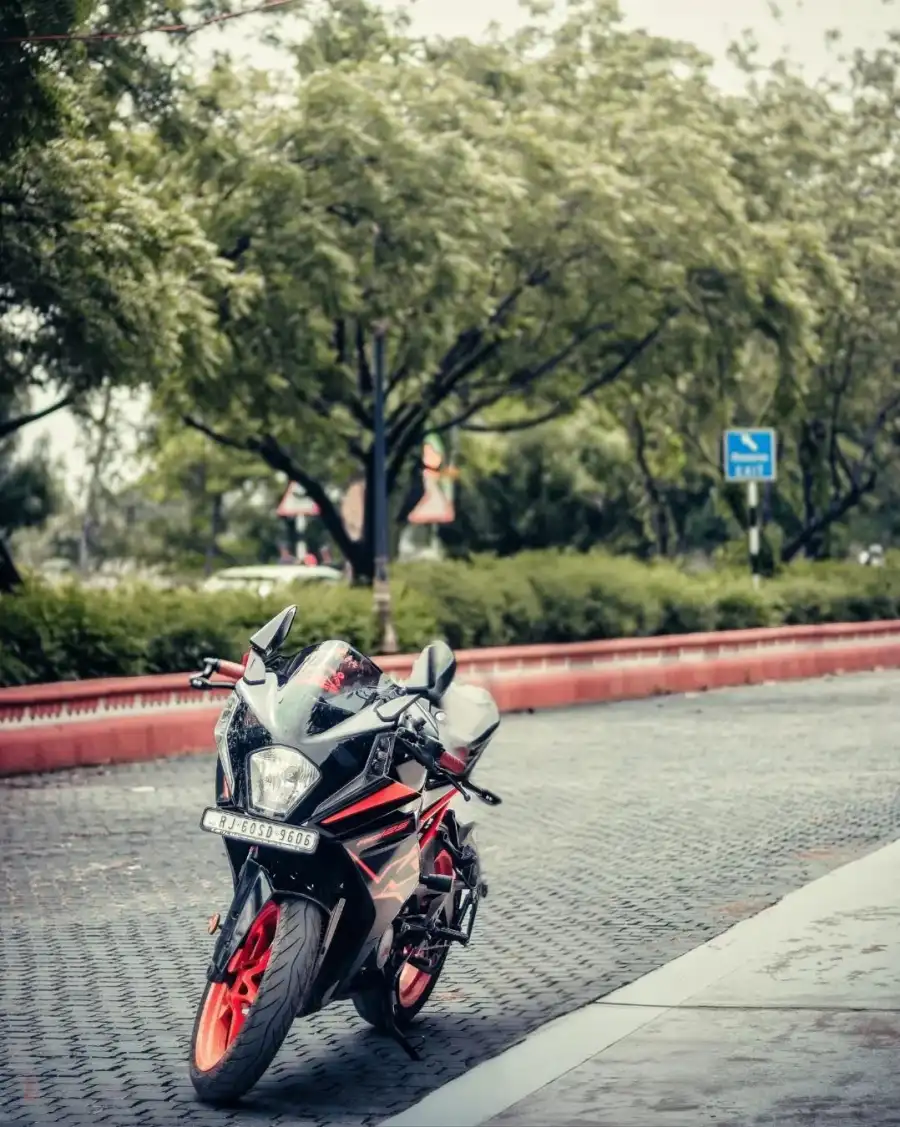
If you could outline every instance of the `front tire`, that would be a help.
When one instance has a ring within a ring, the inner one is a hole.
[[[257,1083],[272,1062],[307,997],[312,982],[324,926],[322,909],[310,901],[300,899],[267,903],[251,927],[244,942],[229,965],[229,982],[207,984],[200,1002],[191,1039],[190,1078],[201,1102],[222,1106],[235,1103]]]

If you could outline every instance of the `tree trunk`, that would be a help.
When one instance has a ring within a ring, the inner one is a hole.
[[[0,535],[0,593],[9,594],[22,584],[21,576],[17,569],[5,539]]]
[[[790,563],[801,551],[805,551],[833,524],[859,503],[865,495],[875,488],[875,475],[871,474],[865,482],[855,486],[843,497],[835,499],[812,523],[807,525],[790,541],[783,546],[781,553],[781,562]]]
[[[211,501],[210,524],[210,534],[205,554],[204,571],[207,576],[211,574],[219,554],[218,539],[224,530],[223,507],[223,498],[222,494],[215,494]]]
[[[636,458],[643,480],[651,515],[650,521],[657,553],[662,558],[667,558],[669,553],[670,537],[670,528],[669,517],[665,500],[647,459],[646,442],[646,432],[640,419],[635,413],[632,418],[632,439],[634,443]]]
[[[664,504],[660,500],[656,506],[656,516],[655,520],[658,551],[658,555],[664,559],[668,558],[670,551],[670,525],[668,513]]]
[[[354,551],[349,561],[354,575],[354,582],[361,585],[371,585],[375,570],[374,499],[375,493],[373,460],[369,459],[366,469],[365,496],[363,529],[360,538],[352,542]],[[423,495],[424,491],[420,461],[415,459],[408,486],[400,497],[396,497],[396,489],[388,497],[388,543],[392,558],[395,552],[400,530]]]
[[[98,502],[103,470],[106,462],[108,443],[112,428],[111,424],[112,390],[111,386],[106,386],[98,429],[97,446],[90,464],[90,475],[79,541],[79,570],[84,574],[90,569],[91,543],[91,534],[96,521],[96,510]]]

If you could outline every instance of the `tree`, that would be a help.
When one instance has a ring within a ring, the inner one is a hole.
[[[0,147],[0,391],[35,390],[53,398],[48,406],[3,420],[1,437],[37,418],[80,401],[85,394],[108,383],[137,385],[186,364],[201,368],[217,362],[223,346],[216,324],[217,303],[233,284],[229,262],[219,257],[184,205],[185,181],[160,169],[157,137],[147,118],[163,115],[171,69],[153,63],[137,39],[86,44],[61,40],[5,49],[0,77],[0,93],[5,109],[3,143]],[[116,0],[110,5],[59,0],[49,5],[17,0],[3,12],[1,29],[10,36],[61,34],[82,29],[101,13],[117,27],[127,28],[174,10],[170,5],[146,0]]]
[[[44,455],[38,452],[23,458],[14,438],[0,439],[0,591],[9,591],[21,580],[9,546],[10,538],[21,529],[37,527],[44,522],[56,507],[57,489],[52,468]],[[0,397],[0,422],[21,409],[21,404],[16,404],[8,398]]]
[[[135,386],[187,365],[199,369],[213,366],[222,354],[211,291],[229,286],[228,267],[178,202],[179,185],[163,181],[150,191],[125,160],[112,164],[108,149],[99,141],[69,136],[39,148],[25,149],[0,170],[0,392],[23,388],[56,395],[50,410],[22,413],[3,422],[1,436],[53,411],[78,402],[87,392],[110,383]],[[132,156],[146,158],[153,139],[139,136],[130,145]]]
[[[642,554],[646,547],[640,521],[633,516],[633,475],[627,462],[628,442],[620,428],[603,428],[593,412],[582,411],[575,417],[539,426],[520,434],[468,437],[461,446],[455,522],[441,527],[441,540],[451,553],[489,552],[504,556],[527,550],[570,547],[583,551],[601,540],[611,550]]]
[[[759,322],[780,336],[786,356],[803,346],[804,284],[783,231],[748,218],[741,183],[730,173],[729,139],[702,61],[693,49],[622,29],[617,8],[600,0],[571,4],[561,28],[539,15],[526,31],[480,46],[464,41],[421,43],[359,0],[336,2],[298,48],[298,87],[287,105],[261,83],[221,69],[194,100],[207,140],[196,152],[197,193],[210,202],[205,224],[219,246],[266,282],[247,312],[225,314],[232,355],[227,364],[166,381],[160,402],[221,445],[249,452],[304,486],[358,578],[372,575],[371,518],[358,542],[351,539],[324,487],[372,472],[371,360],[366,345],[374,323],[389,318],[388,479],[394,518],[402,521],[417,498],[418,452],[426,429],[523,429],[572,412],[586,397],[604,394],[667,340],[687,353],[723,324],[732,332],[716,338],[736,349]]]
[[[163,424],[153,426],[143,452],[149,461],[148,469],[130,492],[128,504],[141,512],[141,521],[132,522],[130,552],[148,562],[172,564],[184,570],[204,569],[208,573],[220,561],[230,565],[277,559],[281,530],[275,510],[285,484],[253,455],[218,448],[196,432]]]
[[[0,440],[14,434],[24,426],[68,406],[80,409],[95,392],[146,385],[187,365],[201,371],[218,363],[226,346],[217,324],[219,302],[239,303],[248,278],[238,280],[185,206],[187,186],[176,170],[160,165],[159,126],[173,128],[171,68],[154,61],[138,38],[84,42],[63,38],[100,22],[125,31],[173,14],[175,7],[160,0],[114,0],[103,4],[82,0],[14,0],[0,12],[0,33],[11,39],[47,35],[61,38],[5,47],[0,54],[0,105],[4,126],[0,147],[0,397],[29,405],[0,419]]]
[[[900,483],[900,375],[896,318],[900,269],[893,221],[898,201],[896,116],[898,56],[894,46],[871,55],[856,53],[841,84],[807,84],[784,59],[762,68],[745,45],[735,51],[751,80],[745,95],[721,99],[716,109],[750,218],[783,245],[783,258],[806,281],[790,290],[808,308],[795,325],[803,345],[791,347],[779,325],[765,318],[735,317],[733,304],[725,301],[710,318],[710,333],[680,340],[672,333],[632,368],[631,379],[606,396],[610,411],[628,427],[635,471],[643,482],[644,498],[635,510],[646,514],[660,554],[683,550],[705,537],[710,548],[722,537],[724,517],[733,535],[747,526],[745,490],[719,485],[721,432],[732,425],[773,425],[779,433],[779,484],[766,492],[764,510],[770,521],[764,552],[787,563],[801,553],[813,558],[846,553],[854,526],[868,539],[890,539],[890,507]]]
[[[719,426],[768,423],[778,427],[780,448],[780,477],[772,498],[772,514],[780,527],[781,559],[787,563],[801,553],[814,558],[832,554],[834,529],[877,488],[880,479],[900,469],[900,338],[896,315],[900,294],[900,242],[893,217],[900,203],[897,108],[900,104],[900,38],[893,36],[888,47],[872,53],[855,52],[845,81],[810,86],[784,60],[763,68],[746,45],[735,52],[751,79],[747,96],[724,104],[723,119],[733,127],[736,172],[746,189],[750,207],[791,239],[794,262],[808,276],[809,323],[814,337],[803,363],[784,363],[784,354],[759,342],[743,354],[743,364],[727,387],[718,387],[718,404],[708,414]],[[715,447],[707,441],[706,459],[713,462]],[[737,490],[728,496],[735,508],[741,503]],[[692,421],[696,442],[698,415]]]

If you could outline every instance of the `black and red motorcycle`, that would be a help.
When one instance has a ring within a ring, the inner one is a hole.
[[[468,944],[479,903],[487,894],[472,826],[460,823],[449,805],[458,794],[498,806],[500,798],[471,782],[471,772],[501,722],[497,706],[486,689],[455,684],[456,660],[444,642],[431,643],[416,660],[408,683],[395,681],[346,642],[330,640],[287,656],[283,651],[297,608],[289,606],[254,635],[244,665],[209,658],[191,683],[196,689],[233,688],[214,729],[218,753],[215,805],[202,812],[201,829],[223,836],[235,890],[226,918],[211,917],[210,932],[218,935],[191,1039],[190,1076],[200,1099],[211,1104],[233,1103],[254,1086],[271,1063],[295,1018],[314,1013],[333,1001],[350,998],[366,1022],[393,1036],[414,1060],[419,1056],[405,1033],[434,990],[452,943]]]

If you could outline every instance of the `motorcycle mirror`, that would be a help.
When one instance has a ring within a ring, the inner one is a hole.
[[[414,702],[413,695],[408,692],[403,696],[394,698],[377,706],[375,711],[380,720],[387,722],[392,721],[397,719],[412,706]]]
[[[263,656],[257,652],[251,652],[244,671],[243,680],[247,683],[253,685],[265,684],[266,676],[266,668]]]
[[[286,641],[291,629],[297,609],[296,604],[287,607],[257,631],[250,639],[250,644],[253,650],[262,657],[267,657],[276,651]]]
[[[426,697],[433,703],[438,703],[454,681],[457,665],[453,652],[445,642],[438,640],[427,645],[415,662],[407,686],[407,691]]]

